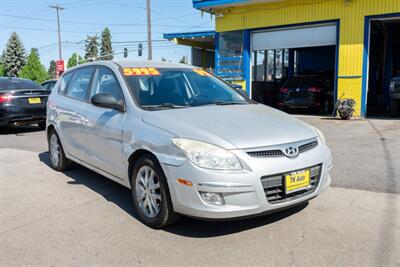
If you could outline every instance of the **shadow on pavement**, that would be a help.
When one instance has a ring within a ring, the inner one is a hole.
[[[376,256],[377,261],[376,264],[385,266],[389,265],[389,258],[387,257],[385,258],[386,262],[382,262],[380,255],[385,254],[389,252],[388,256],[393,254],[391,253],[395,253],[395,232],[389,232],[387,225],[396,225],[396,212],[399,206],[391,204],[394,203],[388,199],[386,202],[386,206],[385,211],[386,218],[384,218],[380,231],[380,239],[379,247],[377,251]],[[389,148],[390,144],[387,143],[387,140],[383,134],[373,123],[369,118],[367,121],[379,137],[381,144],[382,150],[384,151],[385,165],[381,167],[385,169],[386,177],[385,181],[386,192],[389,192],[394,189],[398,188],[398,182],[395,169],[393,160]]]
[[[163,231],[182,236],[196,238],[204,238],[228,235],[267,225],[286,218],[304,209],[309,203],[307,203],[285,210],[259,217],[228,221],[205,221],[186,217],[182,217],[176,224],[166,227]],[[67,183],[73,185],[84,185],[102,196],[107,200],[115,204],[127,213],[136,219],[138,218],[133,208],[131,197],[130,190],[78,164],[74,164],[70,169],[62,172],[67,176],[73,180]],[[48,152],[43,152],[38,155],[41,162],[50,167],[50,162]]]
[[[198,220],[186,217],[182,217],[180,221],[173,225],[168,227],[164,230],[174,234],[194,238],[204,238],[228,235],[264,226],[277,222],[299,212],[308,206],[308,202],[295,207],[284,210],[278,212],[257,217],[237,220],[223,221],[210,221]]]

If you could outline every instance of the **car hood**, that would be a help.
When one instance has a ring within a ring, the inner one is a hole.
[[[301,121],[285,113],[261,104],[248,104],[250,105],[205,106],[177,109],[173,109],[153,111],[144,111],[143,116],[143,121],[152,125],[170,132],[182,138],[193,139],[203,141],[221,146],[227,149],[244,148],[252,148],[294,142],[311,138],[317,136],[312,127]]]

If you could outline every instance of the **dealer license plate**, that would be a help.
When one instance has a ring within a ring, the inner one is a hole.
[[[41,103],[41,99],[39,98],[28,98],[28,102],[31,104],[40,104]]]
[[[309,168],[304,170],[296,171],[289,174],[285,175],[285,193],[288,194],[305,189],[307,189],[310,185],[310,172]]]

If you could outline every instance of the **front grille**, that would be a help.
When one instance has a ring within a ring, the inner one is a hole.
[[[294,171],[273,175],[265,176],[261,177],[261,182],[264,189],[264,192],[269,203],[276,204],[296,199],[305,196],[314,192],[317,187],[318,186],[321,174],[322,164],[321,164],[306,168],[303,169],[310,169],[310,187],[306,188],[306,189],[288,194],[285,193],[284,183],[284,179],[285,175],[289,174]]]
[[[318,141],[312,141],[314,142],[307,143],[299,146],[299,152],[301,153],[309,150],[315,147],[316,145],[317,147]]]
[[[247,154],[252,157],[260,158],[271,157],[279,157],[284,156],[283,150],[274,148],[269,150],[252,151],[248,151]],[[318,145],[318,141],[316,140],[315,140],[308,142],[300,145],[299,147],[298,145],[299,153],[301,153],[305,152],[317,146]]]
[[[249,155],[252,157],[279,157],[284,155],[282,151],[280,150],[267,150],[263,151],[260,151],[248,152],[248,156]]]

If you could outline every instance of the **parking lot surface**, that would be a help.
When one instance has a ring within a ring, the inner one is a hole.
[[[337,265],[400,266],[400,181],[400,120],[354,120],[346,122],[323,117],[301,116],[299,118],[316,126],[323,131],[333,152],[335,166],[332,173],[333,187],[325,193],[301,207],[253,219],[227,222],[208,222],[185,218],[176,224],[163,230],[153,230],[140,223],[133,211],[129,190],[85,168],[77,166],[63,173],[54,172],[49,166],[44,132],[31,127],[15,130],[1,130],[0,140],[0,265],[106,265],[227,265],[246,266],[253,265],[274,266],[278,265],[315,266]]]

